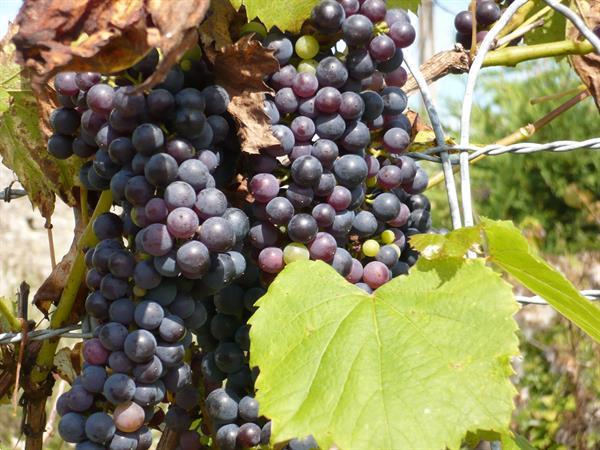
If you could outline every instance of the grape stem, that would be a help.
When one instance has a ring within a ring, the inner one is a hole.
[[[510,42],[523,36],[530,31],[537,28],[542,27],[545,23],[545,19],[542,18],[534,22],[527,24],[525,24],[514,31],[506,35],[497,41],[495,47],[498,48],[502,48],[511,43]]]
[[[587,90],[587,86],[582,83],[576,87],[565,91],[550,95],[538,97],[530,100],[530,105],[534,105],[543,103],[557,99],[570,95],[578,94]]]
[[[536,6],[537,0],[530,0],[520,8],[498,35],[501,38],[507,35],[523,25],[536,20],[547,13],[551,8],[546,7],[539,11],[529,18],[527,18],[528,15],[534,8]],[[542,14],[542,10],[544,11]]]
[[[588,41],[579,42],[570,40],[564,40],[551,43],[514,47],[510,47],[492,51],[487,54],[483,62],[483,67],[498,66],[514,66],[522,62],[541,58],[574,55],[583,55],[592,52],[594,49],[593,45]]]
[[[3,297],[0,301],[0,313],[6,320],[8,323],[9,328],[10,326],[10,331],[14,332],[18,332],[20,329],[20,325],[18,320],[9,308],[5,302]]]

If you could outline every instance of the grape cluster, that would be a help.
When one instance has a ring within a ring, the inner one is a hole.
[[[49,118],[55,133],[48,142],[48,153],[63,159],[74,155],[84,159],[79,181],[91,193],[110,190],[117,209],[97,216],[92,227],[100,243],[85,252],[87,296],[84,310],[96,325],[94,336],[83,344],[83,371],[58,402],[60,436],[80,449],[148,449],[152,443],[151,429],[162,423],[178,435],[180,450],[198,450],[211,437],[221,450],[268,445],[272,423],[260,413],[253,389],[258,369],[249,367],[249,318],[255,310],[254,304],[285,265],[302,259],[323,260],[356,286],[368,292],[405,273],[418,257],[405,238],[431,229],[430,203],[423,194],[428,182],[427,173],[406,154],[412,139],[412,125],[405,113],[408,98],[401,88],[407,80],[402,50],[413,43],[416,33],[405,10],[387,8],[384,0],[323,0],[316,6],[301,35],[267,34],[260,22],[251,22],[242,28],[272,50],[281,67],[267,79],[274,92],[265,99],[264,109],[278,144],[257,155],[242,154],[228,110],[229,93],[215,81],[198,48],[189,51],[158,86],[146,92],[137,92],[135,85],[151,75],[160,58],[154,50],[129,70],[109,76],[93,73],[59,73],[54,83],[61,106]],[[307,450],[318,446],[310,436],[289,441],[287,450]],[[249,196],[242,200],[231,189],[240,176],[247,181]],[[92,208],[97,196],[87,196]]]
[[[487,34],[492,25],[499,19],[502,13],[502,8],[495,0],[477,0],[476,5],[476,13],[474,19],[472,12],[468,10],[461,11],[455,17],[454,23],[456,30],[456,42],[460,43],[464,48],[470,49],[472,45],[472,30],[475,20],[476,30],[476,44],[481,43]],[[512,3],[508,0],[507,4]]]
[[[255,200],[253,211],[258,222],[249,231],[250,244],[256,249],[258,264],[268,279],[282,270],[286,264],[302,259],[322,260],[330,264],[349,281],[370,292],[399,274],[406,273],[415,256],[406,246],[406,233],[425,232],[430,228],[429,202],[422,194],[428,183],[427,174],[405,153],[411,141],[411,123],[404,114],[408,98],[401,88],[406,80],[402,50],[415,40],[415,32],[405,11],[398,9],[388,9],[382,0],[367,0],[363,2],[324,0],[314,8],[311,21],[321,35],[306,34],[296,38],[277,33],[267,35],[263,44],[273,49],[281,67],[268,81],[276,93],[265,102],[265,111],[271,120],[273,133],[281,145],[249,160],[254,173],[248,184]],[[331,34],[341,37],[347,47],[342,55],[326,45]]]

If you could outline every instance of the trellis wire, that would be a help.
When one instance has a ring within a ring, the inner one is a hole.
[[[6,202],[10,202],[11,200],[26,196],[27,194],[25,190],[23,189],[13,189],[12,186],[12,182],[9,186],[4,189],[0,191],[0,200],[2,200]]]
[[[573,151],[579,149],[600,150],[600,138],[594,138],[583,141],[557,141],[543,144],[537,143],[520,143],[509,145],[501,145],[493,144],[484,146],[466,145],[456,145],[452,146],[448,145],[438,146],[419,152],[408,153],[408,155],[416,159],[420,159],[440,163],[440,158],[432,155],[438,153],[451,151],[472,152],[468,157],[469,161],[483,155],[494,156],[507,153],[526,154],[541,152],[543,151],[560,153]],[[453,165],[459,163],[455,155],[450,155],[450,161]]]
[[[80,330],[81,325],[73,325],[71,326],[55,329],[35,330],[27,333],[27,339],[33,341],[38,340],[42,340],[60,337],[69,338],[88,338],[92,337],[92,333],[77,332],[73,330]],[[0,333],[0,345],[5,344],[10,344],[19,342],[23,339],[23,334],[19,332],[20,333]]]
[[[468,145],[470,141],[470,129],[471,115],[473,103],[473,95],[478,75],[483,65],[485,56],[498,35],[521,6],[528,2],[528,0],[516,0],[505,10],[500,18],[486,35],[478,49],[477,54],[469,70],[467,84],[464,97],[461,119],[460,145]],[[471,193],[469,158],[467,152],[461,152],[459,157],[460,163],[461,191],[464,222],[465,226],[473,226],[472,198]]]
[[[594,47],[596,51],[596,53],[600,55],[600,38],[596,36],[594,32],[589,29],[581,18],[573,11],[569,7],[565,6],[554,0],[544,0],[547,5],[548,5],[567,18]]]
[[[428,112],[429,117],[433,127],[437,142],[440,146],[445,144],[445,135],[438,115],[432,100],[427,82],[422,74],[418,65],[413,65],[409,58],[405,57],[404,62],[413,76],[418,85],[424,103]],[[461,228],[461,219],[454,177],[451,165],[447,151],[442,150],[440,153],[444,174],[449,205],[453,226],[453,228]]]
[[[79,325],[74,325],[57,329],[48,329],[31,331],[27,333],[27,340],[34,341],[57,338],[87,339],[93,337],[93,332],[79,332],[73,330],[85,329],[87,325],[83,322]],[[539,296],[515,296],[516,301],[522,306],[533,305],[548,306],[548,303]],[[0,345],[4,345],[17,343],[21,341],[23,337],[22,333],[6,332],[8,333],[0,333]],[[600,290],[584,290],[579,293],[592,301],[600,301]]]

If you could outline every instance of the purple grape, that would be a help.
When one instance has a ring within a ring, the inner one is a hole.
[[[350,204],[351,200],[351,194],[350,190],[343,186],[335,186],[332,192],[327,199],[327,203],[331,205],[336,211],[341,211],[347,209]]]
[[[113,107],[113,104],[115,96],[115,91],[109,84],[97,84],[92,86],[87,93],[87,105],[91,110],[100,114],[108,115]]]
[[[296,79],[298,74],[296,69],[293,65],[289,64],[282,67],[276,72],[271,76],[270,81],[271,85],[276,89],[281,89],[285,87],[292,87]]]
[[[172,237],[169,233],[167,225],[155,223],[148,226],[140,232],[143,233],[142,240],[143,249],[147,253],[154,256],[159,256],[166,255],[173,247],[174,242]]]
[[[323,0],[312,10],[311,19],[318,29],[327,32],[334,32],[338,30],[345,18],[345,12],[342,6],[334,0]]]
[[[283,258],[283,252],[280,248],[274,247],[266,247],[259,253],[258,260],[258,264],[260,269],[268,273],[279,273],[283,268],[285,264]]]
[[[314,207],[311,214],[315,219],[320,227],[326,228],[332,225],[335,219],[336,213],[335,209],[330,205],[326,203],[321,203]]]
[[[344,92],[341,96],[341,101],[339,106],[338,111],[342,118],[346,120],[354,120],[358,119],[362,116],[365,107],[363,99],[357,93],[353,92]]]
[[[469,11],[462,11],[455,16],[454,23],[455,27],[458,32],[467,34],[472,32],[473,20],[472,13]]]
[[[358,260],[354,258],[352,258],[352,267],[351,271],[346,277],[346,279],[350,282],[354,284],[360,282],[362,278],[363,274],[363,267],[362,263]]]
[[[364,266],[363,272],[363,279],[366,284],[372,289],[376,289],[387,282],[391,279],[391,275],[390,271],[386,265],[378,261],[373,261]]]
[[[371,38],[373,31],[373,23],[367,16],[360,14],[355,14],[345,20],[342,26],[343,36],[344,40],[348,45],[358,47],[366,45]]]
[[[77,95],[79,92],[79,86],[77,85],[76,72],[59,72],[56,76],[54,80],[54,86],[57,91],[62,95],[69,96]]]
[[[179,239],[189,239],[194,235],[199,225],[199,220],[197,214],[191,209],[189,208],[179,207],[170,212],[167,218],[167,229],[172,236]]]
[[[499,6],[492,0],[488,1],[481,1],[477,3],[476,10],[476,14],[477,24],[484,27],[491,25],[499,19],[501,15],[501,10]]]
[[[329,114],[337,112],[340,106],[342,98],[340,92],[336,88],[330,87],[325,87],[318,90],[315,99],[315,105],[316,109],[323,113]]]
[[[279,181],[272,174],[262,173],[254,176],[251,180],[249,184],[250,189],[256,200],[257,201],[263,203],[267,203],[271,200],[276,197],[279,191]]]
[[[316,76],[311,73],[306,72],[302,72],[295,75],[292,86],[293,91],[298,97],[305,98],[312,97],[317,91],[319,84]]]
[[[299,142],[307,142],[311,140],[315,133],[315,125],[313,121],[309,118],[304,116],[298,116],[291,122],[290,127],[298,143]]]
[[[416,37],[416,33],[414,27],[408,22],[395,22],[390,28],[389,35],[390,37],[398,48],[405,48],[409,46],[414,42]]]
[[[337,247],[337,243],[334,237],[325,232],[318,232],[313,241],[308,244],[311,259],[316,260],[321,260],[326,262],[330,262],[333,260]]]
[[[386,35],[378,35],[371,40],[369,44],[369,52],[371,56],[375,61],[380,62],[386,61],[391,59],[394,55],[396,51],[396,47],[395,43],[391,38]]]
[[[361,5],[360,12],[369,18],[373,22],[378,22],[384,20],[386,15],[387,10],[386,5],[384,0],[364,0]]]

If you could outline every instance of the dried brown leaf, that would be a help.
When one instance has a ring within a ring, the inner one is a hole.
[[[154,73],[139,86],[139,90],[149,88],[162,81],[170,69],[184,53],[198,43],[198,33],[197,28],[204,18],[210,5],[210,0],[178,0],[175,5],[171,0],[148,0],[146,8],[155,27],[148,29],[148,45],[161,48],[163,56]]]
[[[600,109],[600,56],[594,53],[590,53],[586,55],[578,55],[570,56],[570,61],[573,67],[583,82],[588,88],[594,99],[598,108]],[[590,29],[600,24],[600,2],[588,0],[575,0],[576,8],[583,18]],[[569,21],[567,24],[567,37],[574,40],[582,40],[581,33]]]
[[[47,319],[50,308],[53,304],[57,304],[64,288],[74,260],[78,251],[77,244],[84,229],[84,225],[82,221],[78,220],[75,227],[74,236],[70,249],[49,275],[36,292],[33,299],[33,303],[44,315]],[[72,312],[78,316],[84,308],[76,306],[82,303],[81,299],[85,293],[85,285],[82,285]]]
[[[53,363],[56,369],[56,372],[60,378],[66,381],[70,384],[72,384],[80,370],[80,364],[78,364],[80,357],[80,348],[76,345],[73,349],[66,347],[61,348],[55,355]],[[76,366],[79,366],[79,371],[78,371]]]
[[[164,56],[154,74],[146,80],[142,88],[147,88],[161,81],[172,65],[186,50],[196,43],[197,34],[196,29],[204,17],[210,0],[178,0],[175,6],[171,0],[26,0],[16,19],[19,30],[13,41],[17,48],[17,55],[19,63],[33,70],[32,80],[37,88],[60,70],[114,72],[128,68],[136,62],[153,47],[160,47]]]
[[[46,83],[38,85],[38,91],[34,93],[25,71],[14,62],[15,49],[10,39],[16,31],[16,26],[11,26],[8,33],[0,43],[0,152],[3,164],[12,169],[27,192],[33,206],[38,207],[43,217],[50,217],[54,209],[55,195],[59,195],[68,205],[76,205],[77,197],[76,179],[81,163],[80,159],[56,160],[46,150],[45,139],[51,132],[48,122],[49,113],[55,105],[55,95]]]
[[[273,56],[272,51],[265,48],[250,36],[246,36],[215,55],[214,66],[214,73],[218,75],[217,81],[228,90],[231,100],[228,110],[239,125],[239,133],[243,152],[257,154],[262,149],[278,146],[280,142],[272,135],[270,121],[263,108],[264,102],[264,94],[271,92],[263,80],[265,76],[274,72],[278,69],[278,62]]]
[[[221,51],[227,46],[233,44],[229,29],[231,21],[235,17],[237,13],[229,1],[218,1],[212,3],[205,20],[199,28],[200,39],[204,47],[211,47],[214,45],[215,50]]]
[[[433,130],[429,125],[422,120],[419,114],[415,111],[408,109],[406,115],[408,119],[411,124],[411,140],[413,140],[419,132],[424,131],[428,132]]]

